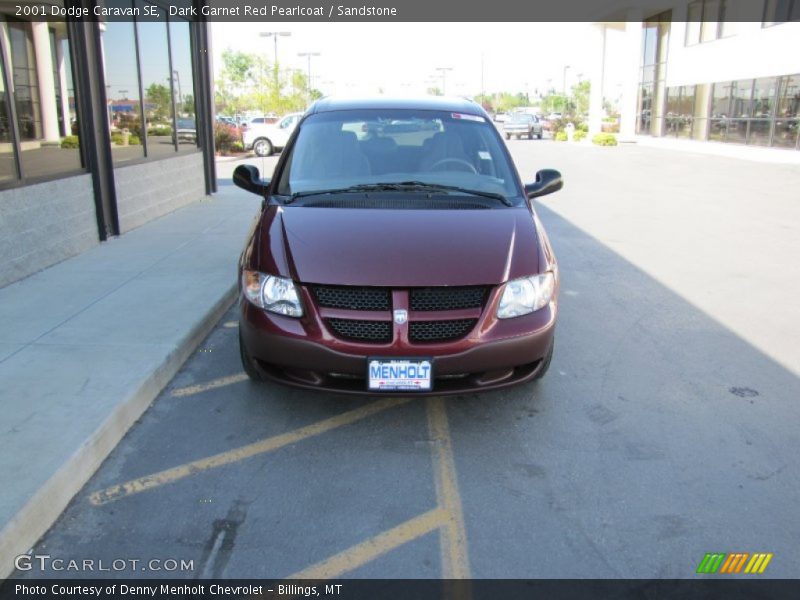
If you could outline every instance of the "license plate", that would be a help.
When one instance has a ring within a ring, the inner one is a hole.
[[[370,358],[368,362],[368,371],[367,375],[369,391],[430,391],[432,387],[432,363],[431,359],[405,358],[394,358],[390,359]]]

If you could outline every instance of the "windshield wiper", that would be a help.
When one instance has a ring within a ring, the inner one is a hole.
[[[402,189],[423,189],[433,191],[446,191],[478,196],[494,199],[499,201],[508,206],[513,206],[513,203],[507,199],[504,195],[497,193],[460,187],[456,186],[442,184],[430,183],[419,181],[405,181],[394,184],[388,184],[397,186]]]
[[[433,191],[454,192],[484,197],[497,200],[508,206],[514,205],[502,194],[447,185],[414,181],[405,181],[403,182],[389,182],[357,185],[340,188],[304,191],[292,194],[286,202],[288,204],[299,198],[316,195],[354,193],[376,191]]]

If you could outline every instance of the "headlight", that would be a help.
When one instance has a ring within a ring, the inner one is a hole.
[[[543,274],[513,280],[506,283],[497,311],[497,317],[503,319],[526,315],[542,308],[548,304],[552,298],[554,291],[554,277],[552,272],[547,272]]]
[[[303,313],[296,287],[293,282],[289,279],[263,274],[256,271],[244,270],[242,274],[242,291],[246,298],[253,304],[267,311],[293,317],[301,317]]]

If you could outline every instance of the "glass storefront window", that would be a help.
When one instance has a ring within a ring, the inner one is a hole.
[[[14,103],[19,139],[13,140],[13,124],[6,125],[4,154],[12,157],[16,146],[21,174],[25,180],[49,177],[81,171],[83,167],[78,138],[63,139],[71,133],[67,83],[72,79],[68,76],[70,47],[67,38],[66,25],[63,21],[27,22],[10,20],[5,23],[7,34],[1,42],[6,45],[5,54],[9,62],[7,66],[13,77],[14,85],[10,100]],[[7,121],[9,118],[8,107],[4,106]],[[14,179],[19,175],[13,170]]]
[[[672,87],[667,89],[667,98],[664,135],[688,138],[692,136],[694,126],[695,94],[695,86],[684,86],[680,87]]]
[[[31,23],[27,22],[8,20],[7,24],[10,47],[11,69],[14,85],[14,92],[19,129],[20,140],[35,140],[42,138],[42,130],[39,97],[38,80],[36,72],[36,60],[32,40]]]
[[[685,45],[688,46],[699,43],[700,37],[700,31],[702,15],[702,1],[696,1],[689,4],[687,10],[687,17],[686,30]]]
[[[109,21],[105,23],[101,29],[102,42],[105,61],[105,78],[113,161],[116,166],[132,160],[141,159],[144,155],[142,143],[143,139],[135,31],[133,23]],[[106,0],[104,4],[109,7],[126,8],[132,7],[131,2],[122,0]]]
[[[800,148],[800,142],[798,138],[800,130],[800,74],[781,77],[776,110],[776,116],[773,140],[773,145],[786,148]]]
[[[752,116],[752,105],[751,101],[753,86],[753,79],[737,81],[732,83],[732,95],[731,116],[739,118],[744,118]]]
[[[176,147],[173,139],[174,127],[174,110],[171,83],[174,77],[170,71],[170,60],[166,19],[162,10],[162,21],[142,21],[137,24],[139,40],[141,76],[144,93],[144,111],[147,130],[146,152],[148,157],[159,158],[176,153]],[[137,0],[136,5],[143,15],[148,3],[141,0]]]
[[[186,152],[197,151],[198,147],[191,53],[191,43],[189,23],[184,21],[174,21],[169,22],[170,42],[172,54],[173,81],[175,96],[178,152]]]
[[[789,21],[800,21],[800,0],[765,0],[764,7],[763,26],[767,27]]]
[[[17,178],[16,166],[11,129],[11,122],[8,107],[9,98],[5,86],[5,68],[3,63],[2,56],[0,56],[0,183],[13,180]]]

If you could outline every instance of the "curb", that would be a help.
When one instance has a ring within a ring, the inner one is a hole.
[[[138,389],[122,400],[95,432],[57,470],[0,532],[0,582],[14,573],[14,557],[28,552],[32,547],[52,526],[73,498],[78,493],[124,436],[178,371],[191,354],[212,330],[216,323],[234,302],[237,292],[236,285],[232,284],[221,297],[203,316],[168,356],[163,364],[140,383]]]

